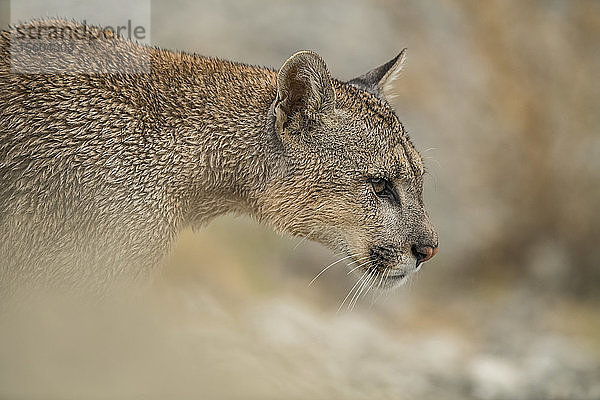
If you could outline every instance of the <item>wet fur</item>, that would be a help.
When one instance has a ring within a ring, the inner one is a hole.
[[[350,253],[367,254],[371,248],[392,248],[396,254],[406,254],[414,241],[438,242],[424,210],[421,195],[423,164],[385,96],[368,77],[347,83],[332,79],[319,56],[308,51],[291,58],[280,71],[140,45],[124,40],[98,41],[121,59],[150,58],[150,73],[132,74],[47,73],[21,74],[11,71],[9,30],[0,34],[0,271],[1,284],[36,281],[103,284],[124,273],[134,276],[147,273],[168,251],[178,232],[187,227],[198,227],[222,213],[249,214],[278,230],[309,238]],[[395,212],[372,195],[364,177],[374,174],[387,174],[402,186],[405,203]],[[80,27],[76,22],[57,20],[30,21],[25,27],[40,25]],[[113,70],[111,58],[94,60]],[[33,58],[27,61],[33,66],[45,60]]]

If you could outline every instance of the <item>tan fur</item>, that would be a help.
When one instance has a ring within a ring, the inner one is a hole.
[[[422,161],[383,95],[367,88],[368,80],[343,83],[331,78],[323,60],[313,52],[302,52],[290,58],[279,71],[138,45],[124,40],[99,40],[97,44],[115,57],[93,59],[108,71],[116,70],[112,62],[150,57],[150,73],[51,73],[21,74],[11,71],[10,47],[11,31],[3,31],[0,37],[0,279],[5,285],[17,281],[109,282],[124,271],[134,275],[145,273],[165,255],[177,233],[183,228],[200,226],[216,216],[227,213],[247,213],[283,232],[306,237],[354,255],[356,260],[379,248],[384,252],[383,263],[375,269],[385,287],[383,271],[409,273],[414,260],[410,250],[415,244],[437,246],[437,238],[422,206]],[[402,203],[393,205],[377,197],[367,179],[373,175],[389,177],[397,187]],[[77,23],[58,20],[33,21],[23,26],[53,25],[78,27]],[[48,60],[32,58],[26,62],[36,65]],[[78,62],[65,54],[64,64]],[[387,76],[397,76],[397,71],[389,70]]]

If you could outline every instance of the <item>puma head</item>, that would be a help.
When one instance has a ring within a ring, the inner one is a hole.
[[[320,242],[333,249],[345,252],[350,260],[350,267],[361,274],[361,278],[372,287],[388,288],[401,283],[437,252],[438,237],[424,207],[423,196],[424,161],[411,142],[400,120],[389,102],[405,59],[405,50],[387,63],[347,82],[342,82],[332,78],[323,59],[315,52],[303,51],[293,55],[283,65],[277,75],[277,96],[271,107],[270,120],[279,148],[276,172],[269,180],[263,199],[261,218],[280,230]]]

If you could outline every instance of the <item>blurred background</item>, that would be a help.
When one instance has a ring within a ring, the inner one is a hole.
[[[102,338],[91,343],[65,338],[65,319],[50,306],[37,318],[14,317],[14,323],[44,334],[51,346],[40,343],[38,334],[6,333],[0,345],[0,375],[0,384],[7,398],[41,398],[51,392],[60,398],[91,397],[100,392],[104,398],[154,398],[369,399],[600,399],[600,126],[600,2],[596,1],[354,0],[307,1],[267,0],[152,1],[151,39],[156,46],[278,68],[294,51],[311,48],[325,59],[333,75],[346,81],[390,60],[404,47],[408,48],[407,62],[393,105],[427,164],[425,202],[439,235],[440,251],[407,286],[386,294],[367,294],[353,310],[337,309],[355,281],[342,262],[329,269],[309,288],[308,283],[326,266],[337,259],[327,248],[296,238],[282,237],[246,218],[221,217],[199,232],[183,232],[165,268],[154,280],[151,300],[119,303],[120,317],[101,312],[81,325]]]

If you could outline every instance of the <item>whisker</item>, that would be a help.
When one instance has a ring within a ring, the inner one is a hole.
[[[373,300],[376,293],[376,292],[372,290],[375,286],[376,286],[377,278],[376,275],[374,280],[372,281],[370,286],[367,291],[368,292],[370,291],[372,295],[371,300],[370,308],[372,308],[373,304]],[[380,281],[381,281],[381,277],[383,274],[384,273],[379,273],[380,277]],[[377,284],[378,286],[380,283]]]
[[[352,257],[355,255],[353,254],[351,254],[338,260],[333,262],[324,268],[312,279],[308,285],[310,287],[323,273],[334,265],[342,261]]]
[[[352,261],[347,265],[350,266],[353,264],[368,258],[371,256],[364,256],[366,257],[362,257]]]
[[[313,230],[309,232],[309,234],[302,238],[301,239],[295,246],[292,250],[292,252],[295,252],[299,246],[307,240],[308,240],[308,237],[316,230]]]
[[[360,293],[365,284],[371,277],[368,270],[365,272],[367,275],[367,279],[364,279],[361,284],[358,288],[354,293],[352,297],[348,303],[347,308],[349,310],[350,310],[354,300],[358,293]]]
[[[380,277],[378,282],[377,284],[378,292],[373,292],[371,299],[371,309],[373,306],[380,297],[382,295],[383,289],[381,288],[384,278],[389,270],[390,269],[386,269],[380,273]]]
[[[361,286],[353,298],[350,302],[348,306],[351,312],[352,311],[353,311],[361,295],[365,289],[365,288],[370,287],[370,285],[376,276],[376,275],[371,272],[374,270],[369,270],[369,277]]]
[[[362,263],[359,265],[351,269],[347,274],[348,275],[349,275],[356,270],[361,267],[365,265],[370,263],[372,261],[368,260],[366,262]],[[363,257],[362,259],[369,258],[368,255],[367,257]]]
[[[381,273],[381,277],[380,280],[379,285],[380,287],[383,283],[385,279],[387,279],[388,276],[390,271],[391,270],[387,269],[385,271]],[[373,303],[372,305],[378,301],[385,293],[385,289],[381,288],[380,289],[380,290],[376,297],[374,297]]]
[[[373,293],[372,290],[375,285],[375,283],[377,280],[378,275],[377,274],[377,270],[375,270],[373,274],[373,277],[369,283],[369,285],[365,291],[365,295],[370,292]]]
[[[380,275],[380,280],[378,284],[378,288],[379,286],[380,288],[383,283],[384,279],[385,276],[387,279],[387,275],[389,272],[389,268],[386,268]]]
[[[343,300],[338,308],[337,312],[339,312],[342,308],[344,304],[350,295],[357,286],[367,275],[366,271],[357,281],[348,292],[346,296]]]
[[[369,273],[371,275],[366,285],[362,288],[360,292],[354,301],[353,305],[352,306],[352,310],[354,310],[354,308],[358,302],[358,301],[363,293],[367,293],[373,288],[373,284],[377,278],[377,270],[372,268]]]

